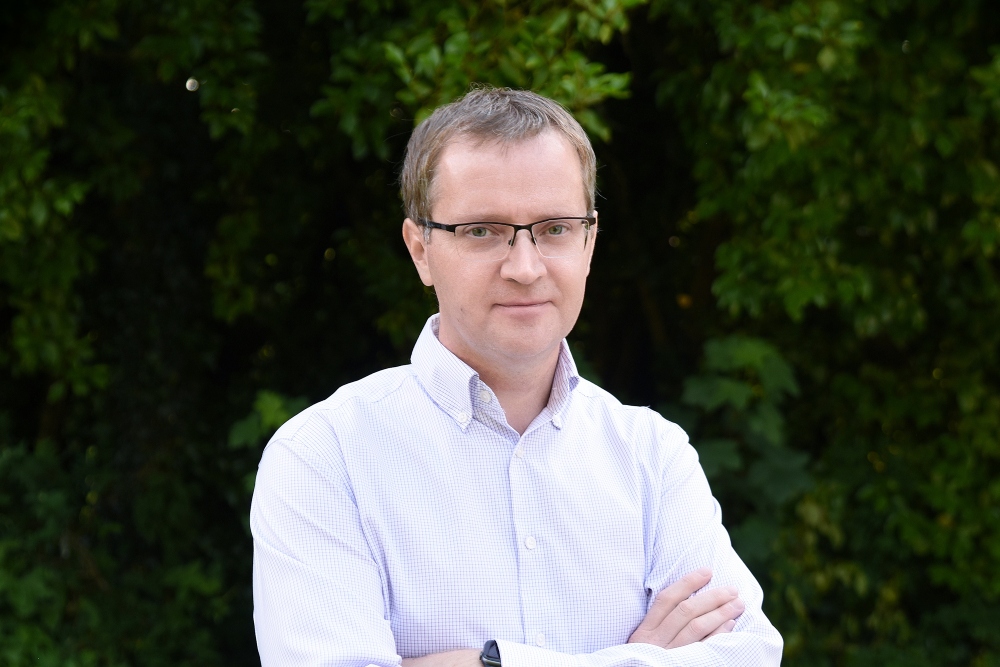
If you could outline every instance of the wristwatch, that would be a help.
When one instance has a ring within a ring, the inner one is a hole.
[[[501,660],[498,646],[495,640],[487,640],[480,655],[480,659],[483,665],[487,667],[501,667]]]

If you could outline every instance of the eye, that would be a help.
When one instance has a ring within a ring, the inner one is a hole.
[[[491,229],[485,226],[471,226],[465,228],[465,234],[473,238],[486,238],[493,233]]]
[[[574,227],[570,227],[574,222],[570,220],[554,220],[544,225],[538,234],[551,237],[571,235],[574,231]]]

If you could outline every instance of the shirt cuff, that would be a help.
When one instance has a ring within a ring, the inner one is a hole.
[[[500,653],[501,663],[506,667],[581,667],[581,661],[575,656],[557,652],[538,647],[521,644],[504,640],[496,640]]]

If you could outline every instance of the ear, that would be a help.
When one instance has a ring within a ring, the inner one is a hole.
[[[587,254],[587,270],[586,275],[589,276],[591,263],[598,234],[598,225],[596,221],[597,220],[598,212],[594,209],[593,214],[596,223],[591,227],[589,243],[589,248]]]
[[[425,286],[432,286],[433,282],[427,256],[427,241],[424,234],[424,228],[418,225],[409,218],[405,218],[402,227],[402,237],[420,278]]]

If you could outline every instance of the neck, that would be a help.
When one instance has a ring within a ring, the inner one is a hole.
[[[480,380],[492,390],[504,412],[508,424],[521,435],[546,406],[550,396],[561,344],[550,345],[534,354],[508,356],[503,349],[485,347],[476,351],[475,346],[466,345],[462,337],[441,317],[437,337],[441,344],[478,373]]]
[[[532,421],[541,413],[548,403],[558,359],[558,348],[555,353],[544,363],[513,369],[508,366],[503,368],[476,368],[481,380],[492,389],[504,411],[508,424],[522,435]]]
[[[477,355],[446,327],[442,326],[438,333],[438,340],[453,354],[479,373],[479,377],[495,394],[511,428],[522,434],[548,404],[559,358],[559,345],[529,358],[513,358]]]

